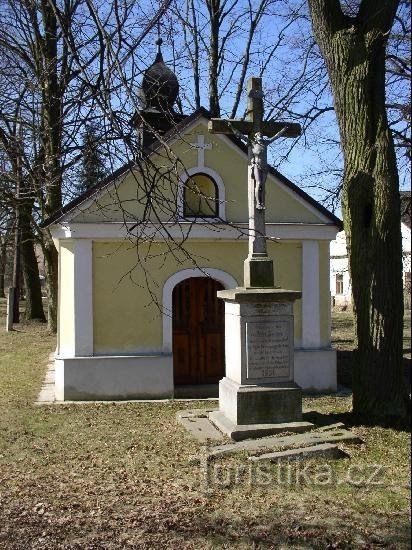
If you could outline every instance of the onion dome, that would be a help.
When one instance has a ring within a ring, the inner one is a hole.
[[[164,63],[160,47],[163,39],[159,38],[156,42],[158,49],[154,63],[147,69],[144,75],[142,83],[142,89],[144,96],[146,109],[154,108],[160,111],[173,111],[173,106],[177,98],[179,91],[179,84],[176,76]]]

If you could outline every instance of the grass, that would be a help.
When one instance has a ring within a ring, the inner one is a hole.
[[[409,548],[409,434],[404,431],[377,427],[353,426],[353,430],[364,438],[366,444],[344,447],[352,457],[335,463],[320,460],[293,464],[283,470],[275,465],[262,469],[250,469],[244,455],[222,458],[206,467],[190,459],[202,450],[176,422],[175,414],[180,409],[210,406],[210,402],[189,402],[66,405],[39,407],[33,405],[46,370],[47,357],[56,344],[44,325],[23,323],[12,333],[4,332],[4,301],[0,301],[0,328],[0,547],[9,549],[194,548]],[[341,417],[349,419],[350,395],[305,397],[304,408],[328,420]],[[351,314],[343,312],[334,316],[334,339],[341,351],[349,353],[353,344]],[[340,370],[347,368],[345,356],[340,356]],[[377,478],[365,483],[374,472]]]

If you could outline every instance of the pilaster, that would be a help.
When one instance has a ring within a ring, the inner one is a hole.
[[[303,240],[302,243],[302,348],[320,348],[320,297],[319,274],[319,245],[318,241],[312,240]]]
[[[75,357],[89,356],[93,356],[93,307],[92,298],[93,294],[92,271],[92,240],[88,239],[74,239],[74,271],[73,275],[74,285],[74,353]]]

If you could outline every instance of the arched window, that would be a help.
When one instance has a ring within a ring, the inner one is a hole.
[[[184,184],[184,196],[183,215],[186,217],[214,218],[219,216],[218,205],[219,205],[218,188],[216,184],[212,178],[205,174],[198,173],[191,176]]]

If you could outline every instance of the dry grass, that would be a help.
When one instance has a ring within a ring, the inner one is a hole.
[[[220,459],[216,465],[222,474],[233,474],[227,483],[216,483],[217,471],[209,467],[207,479],[203,466],[192,465],[190,457],[199,453],[201,447],[175,422],[175,412],[187,406],[179,402],[159,403],[63,405],[38,408],[33,404],[45,372],[48,355],[55,345],[54,336],[48,335],[44,325],[23,324],[13,333],[4,332],[4,318],[0,318],[0,547],[10,549],[182,548],[350,548],[409,548],[409,436],[406,432],[376,427],[354,426],[354,430],[365,438],[365,445],[347,447],[352,459],[335,462],[311,462],[292,467],[288,481],[274,464],[265,471],[247,471],[245,456]],[[340,415],[349,420],[350,396],[323,396],[305,398],[305,408],[328,420]],[[356,476],[372,473],[373,464],[383,465],[378,477],[380,485],[366,484],[355,485],[346,481],[349,466],[357,466]],[[351,345],[350,317],[339,315],[334,337],[349,352]],[[190,402],[188,408],[207,406],[204,402]],[[297,476],[304,465],[308,465],[306,478]]]

